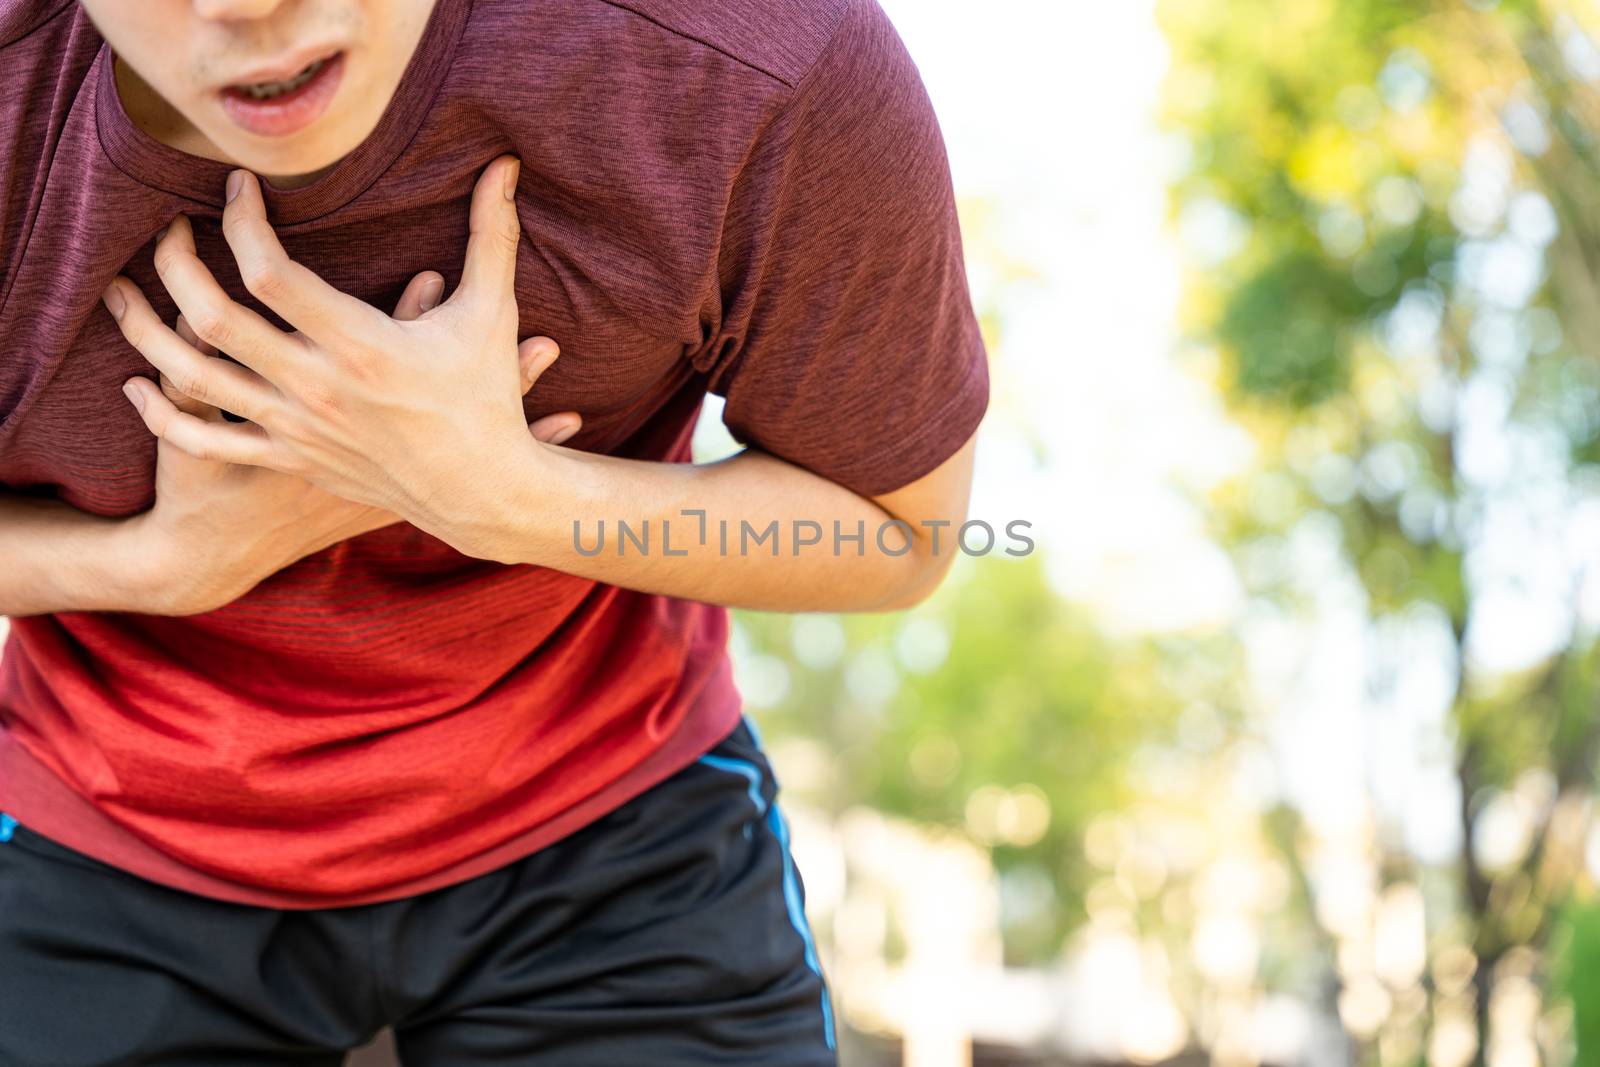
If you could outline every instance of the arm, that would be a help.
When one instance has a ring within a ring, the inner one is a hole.
[[[958,551],[957,533],[967,514],[975,428],[986,404],[985,352],[967,288],[953,187],[935,115],[914,65],[877,3],[849,3],[832,39],[750,149],[730,190],[717,247],[716,282],[699,310],[704,336],[686,354],[711,391],[725,398],[722,420],[747,451],[720,463],[697,466],[651,464],[557,449],[533,456],[511,478],[513,510],[482,543],[494,558],[538,562],[630,587],[766,610],[890,610],[910,606],[932,591]],[[648,556],[619,534],[618,520],[652,535]],[[605,545],[595,553],[601,518],[607,523]],[[704,513],[708,543],[701,545],[698,513]],[[664,525],[675,554],[668,557],[661,543]]]
[[[7,562],[0,570],[0,615],[21,616],[52,612],[145,610],[153,601],[156,593],[144,558],[130,543],[123,520],[95,517],[59,501],[0,492],[0,558]]]
[[[533,444],[547,455],[531,457],[511,479],[505,507],[488,527],[455,534],[485,555],[509,563],[535,563],[623,587],[758,610],[777,611],[897,610],[918,603],[936,587],[957,551],[954,534],[966,517],[975,441],[971,438],[953,457],[907,487],[876,497],[866,498],[793,464],[755,449],[703,465],[659,463],[605,456]],[[625,539],[617,523],[625,523],[636,539]]]

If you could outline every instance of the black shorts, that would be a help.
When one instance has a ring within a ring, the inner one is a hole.
[[[626,1067],[723,1064],[816,1067],[835,1064],[833,1019],[769,765],[747,723],[694,764],[579,832],[498,871],[440,890],[392,902],[322,910],[277,910],[217,901],[150,883],[77,853],[9,821],[0,824],[0,927],[0,1065],[7,1067],[225,1067],[267,1065],[333,1067],[382,1028],[391,1026],[405,1067],[472,1067],[479,1064]]]

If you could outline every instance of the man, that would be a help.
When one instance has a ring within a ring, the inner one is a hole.
[[[17,0],[0,3],[0,613],[13,617],[0,675],[0,1065],[330,1064],[387,1025],[407,1065],[833,1063],[834,1023],[767,761],[741,711],[726,652],[727,606],[783,611],[897,610],[923,600],[945,573],[968,500],[974,433],[988,401],[984,351],[969,302],[943,144],[916,71],[875,0]],[[746,450],[719,463],[689,463],[689,434],[708,390]]]

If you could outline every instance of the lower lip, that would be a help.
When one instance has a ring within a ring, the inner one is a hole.
[[[236,88],[223,89],[222,94],[222,107],[236,124],[253,134],[269,137],[282,137],[298,132],[311,124],[326,111],[338,89],[343,71],[344,56],[342,52],[327,60],[309,81],[293,90],[268,99],[257,99]]]

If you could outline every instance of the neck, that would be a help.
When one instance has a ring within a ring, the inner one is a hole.
[[[233,165],[239,164],[225,153],[148,85],[132,68],[123,63],[119,57],[113,56],[113,68],[118,94],[130,119],[139,130],[164,145],[192,155]],[[287,189],[309,184],[328,172],[336,163],[307,174],[291,175],[262,175],[274,188]]]

